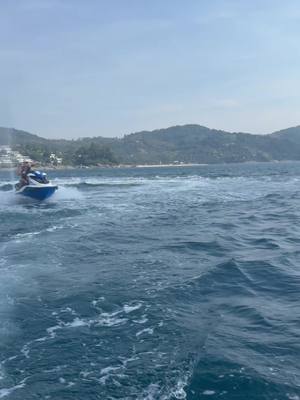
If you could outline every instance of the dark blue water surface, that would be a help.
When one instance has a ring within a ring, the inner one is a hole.
[[[0,398],[18,400],[49,399],[102,399],[171,399],[244,399],[300,400],[300,164],[294,163],[261,164],[158,168],[112,169],[53,171],[49,174],[60,187],[57,193],[49,202],[37,203],[15,198],[11,184],[13,179],[8,172],[0,172]]]

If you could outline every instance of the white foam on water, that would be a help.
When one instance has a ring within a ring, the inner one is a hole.
[[[115,316],[119,314],[120,313],[103,313],[97,318],[99,319],[92,321],[95,322],[97,326],[104,326],[108,327],[121,325],[126,323],[129,320],[126,318],[122,318]]]
[[[64,325],[61,324],[57,325],[47,328],[47,332],[50,336],[50,338],[55,338],[56,336],[56,331],[63,328],[63,326]]]
[[[216,392],[213,390],[206,390],[201,394],[209,396],[211,395],[214,395]]]
[[[92,372],[92,371],[81,371],[80,374],[80,376],[84,377],[82,378],[86,378],[93,373]]]
[[[98,379],[98,381],[100,384],[105,385],[107,380],[109,379],[110,375],[104,375],[104,376]]]
[[[143,182],[147,182],[149,179],[141,177],[131,178],[133,177],[124,177],[120,178],[116,177],[94,177],[85,176],[81,177],[56,178],[50,180],[56,184],[60,187],[64,187],[66,188],[78,185],[84,185],[84,184],[92,186],[104,185],[111,186],[117,186],[115,185],[125,186],[139,184]]]
[[[154,331],[154,329],[152,328],[146,328],[136,333],[136,337],[138,337],[142,335],[147,334],[152,335]]]
[[[36,339],[31,342],[38,341],[44,341],[48,339],[54,339],[58,330],[73,328],[86,327],[97,326],[110,327],[124,324],[129,320],[119,315],[125,311],[122,309],[117,311],[109,313],[105,312],[101,312],[96,318],[92,319],[87,319],[76,316],[73,321],[67,323],[60,320],[58,320],[58,324],[47,328],[48,337],[44,337]],[[78,314],[71,308],[68,307],[61,310],[60,312],[67,312],[74,316]],[[57,316],[57,312],[55,315]]]
[[[49,373],[58,372],[62,370],[63,368],[67,368],[67,365],[59,365],[51,369],[45,369],[44,372]]]
[[[159,383],[153,383],[148,386],[146,390],[143,391],[142,395],[138,397],[138,399],[145,400],[158,400],[156,399],[165,400],[169,400],[174,399],[183,400],[187,398],[187,394],[185,388],[191,375],[191,370],[185,374],[178,379],[176,383],[170,385],[170,382],[166,382],[158,384]]]
[[[12,237],[16,244],[17,243],[23,243],[24,240],[33,238],[33,237],[45,234],[46,233],[52,233],[58,231],[56,230],[60,230],[68,228],[72,228],[76,227],[76,224],[73,224],[67,223],[63,225],[54,225],[48,228],[44,229],[40,231],[36,231],[16,234]]]
[[[156,383],[151,383],[148,387],[143,393],[143,395],[138,397],[139,400],[153,400],[157,399],[161,391],[159,385]]]
[[[18,389],[23,387],[25,385],[17,385],[15,386],[10,388],[6,388],[0,389],[0,398],[3,398],[10,395],[12,392]]]
[[[43,342],[49,339],[47,338],[49,337],[45,336],[40,338],[39,338],[34,341],[39,342]]]
[[[104,375],[100,377],[102,378],[96,379],[100,384],[105,385],[107,380],[111,378],[113,381],[114,385],[121,386],[117,379],[122,379],[127,378],[127,376],[121,372],[121,373],[116,371],[124,370],[123,369],[123,367],[108,367],[103,369],[102,369],[100,373],[102,375]]]
[[[65,325],[65,327],[75,328],[78,327],[87,326],[91,325],[89,323],[85,321],[80,319],[81,318],[75,318],[72,322]]]
[[[29,356],[30,350],[28,346],[30,346],[28,345],[32,343],[30,342],[26,344],[22,347],[21,352],[25,357],[25,358],[29,358]]]
[[[178,379],[178,380],[175,387],[171,390],[169,395],[166,397],[165,398],[166,400],[174,397],[175,399],[182,400],[187,398],[187,394],[185,390],[186,385],[187,387],[188,380],[191,374],[190,372],[184,376]]]
[[[43,232],[41,231],[33,231],[35,232],[19,233],[15,235],[16,236],[14,237],[18,239],[19,238],[30,238],[34,236],[39,235]]]
[[[28,377],[24,379],[20,382],[20,383],[12,387],[8,388],[4,388],[0,389],[0,398],[3,398],[8,396],[16,390],[20,389],[24,387],[26,383],[25,383],[28,378]]]
[[[59,383],[63,384],[67,388],[73,387],[75,384],[75,382],[71,381],[68,382],[64,377],[59,377]]]
[[[82,193],[76,188],[59,186],[57,191],[54,193],[55,194],[46,201],[50,202],[54,202],[68,200],[78,200],[83,198],[84,197]]]
[[[96,325],[105,326],[113,326],[123,324],[127,322],[128,318],[121,315],[123,314],[127,315],[133,312],[139,310],[143,306],[143,302],[133,301],[132,303],[126,304],[121,308],[115,311],[110,313],[106,312],[100,312],[100,315],[95,319],[90,321],[91,324],[95,323]],[[103,297],[101,297],[96,300],[93,300],[91,304],[100,311],[102,309],[97,305],[106,299]]]
[[[106,299],[104,298],[106,297],[102,296],[97,299],[92,301],[91,303],[93,307],[97,308],[99,302],[100,303],[102,302]]]
[[[286,394],[288,399],[291,400],[300,400],[300,397],[298,396],[299,395],[293,394],[288,393]]]
[[[65,186],[77,184],[81,182],[82,180],[82,178],[76,177],[60,178],[56,177],[52,179],[51,178],[51,182],[56,185],[60,186],[63,185]]]
[[[144,315],[140,318],[142,319],[137,320],[133,320],[133,322],[139,324],[143,324],[147,322],[148,322],[148,317],[147,319],[146,315]]]
[[[60,313],[69,313],[73,315],[77,315],[76,311],[70,307],[66,307],[62,309],[61,308]]]
[[[123,363],[124,367],[126,367],[128,363],[133,362],[141,359],[140,358],[139,356],[133,356],[122,360],[122,365]]]
[[[120,367],[114,367],[111,366],[101,369],[100,374],[102,375],[110,373],[116,371],[118,371],[122,368]]]
[[[176,389],[172,391],[173,396],[177,399],[186,399],[187,395],[183,387],[180,387],[176,388]]]
[[[123,307],[125,313],[127,314],[132,312],[133,311],[140,309],[142,307],[142,303],[139,303],[135,305],[128,305],[126,303]]]
[[[59,229],[63,229],[65,227],[62,225],[55,225],[51,227],[46,229],[46,232],[53,232]]]
[[[11,207],[12,205],[17,204],[17,198],[14,192],[12,191],[9,191],[5,192],[0,192],[0,210],[2,206],[7,207],[7,206]]]
[[[89,321],[84,320],[77,317],[71,322],[66,323],[61,321],[58,323],[60,324],[47,328],[47,332],[49,335],[48,339],[49,338],[51,338],[51,339],[56,337],[56,333],[58,330],[70,328],[74,328],[86,326],[90,326],[91,322]],[[44,341],[44,338],[41,338],[38,340],[43,339]]]

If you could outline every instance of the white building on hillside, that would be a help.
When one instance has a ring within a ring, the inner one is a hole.
[[[63,161],[62,157],[58,157],[55,153],[51,153],[49,159],[50,157],[50,160],[51,164],[56,165],[61,165]]]
[[[0,168],[11,168],[25,161],[33,162],[30,158],[23,155],[17,151],[12,150],[10,146],[0,146]]]

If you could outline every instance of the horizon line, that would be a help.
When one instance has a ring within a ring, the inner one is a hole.
[[[214,131],[222,132],[232,134],[241,134],[257,136],[263,136],[270,135],[286,130],[300,127],[300,124],[298,125],[291,126],[270,132],[266,133],[258,133],[239,131],[234,131],[215,128],[211,128],[204,125],[193,123],[188,123],[184,124],[178,124],[165,127],[148,130],[146,129],[128,133],[118,136],[104,136],[100,135],[94,136],[81,136],[67,139],[62,137],[58,137],[52,138],[46,137],[38,133],[34,133],[26,130],[13,127],[0,126],[0,129],[4,129],[17,131],[26,133],[40,137],[47,140],[66,140],[66,141],[90,139],[94,138],[115,139],[122,139],[126,136],[141,133],[152,133],[156,131],[160,131],[167,130],[172,128],[181,127],[191,127],[191,126],[204,128],[209,130]]]

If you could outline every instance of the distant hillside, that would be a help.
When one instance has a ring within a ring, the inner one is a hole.
[[[300,126],[295,126],[297,127],[294,127],[278,131],[273,133],[272,136],[272,137],[276,137],[284,140],[288,140],[290,142],[297,143],[295,144],[300,144]]]
[[[98,137],[73,140],[48,140],[27,132],[4,128],[0,128],[0,144],[10,144],[21,151],[29,153],[34,158],[42,154],[44,158],[51,152],[61,153],[66,163],[79,163],[81,159],[86,164],[90,157],[101,162],[132,164],[151,164],[180,162],[187,163],[221,163],[255,161],[290,160],[300,160],[300,126],[265,135],[256,135],[244,133],[231,133],[219,130],[211,129],[198,125],[185,125],[150,131],[146,131],[125,135],[122,139]]]
[[[57,140],[53,140],[42,138],[36,135],[23,131],[10,128],[0,128],[0,145],[8,145],[22,154],[29,157],[34,160],[49,165],[51,153],[55,153],[58,157],[63,159],[63,163],[67,165],[86,165],[109,164],[117,164],[117,159],[107,144],[107,140],[103,139],[101,144],[99,140],[95,141],[91,139],[89,140],[67,140],[63,139]]]
[[[167,163],[177,161],[187,163],[220,163],[254,161],[289,160],[296,160],[300,159],[300,142],[297,146],[284,136],[262,135],[257,135],[242,133],[231,133],[223,131],[211,129],[197,125],[186,125],[184,126],[178,126],[157,130],[150,132],[141,132],[125,136],[123,139],[116,141],[112,144],[112,148],[117,157],[123,162],[134,163]]]
[[[0,127],[0,145],[8,145],[21,144],[38,143],[45,144],[49,141],[48,140],[24,131],[11,128]]]

